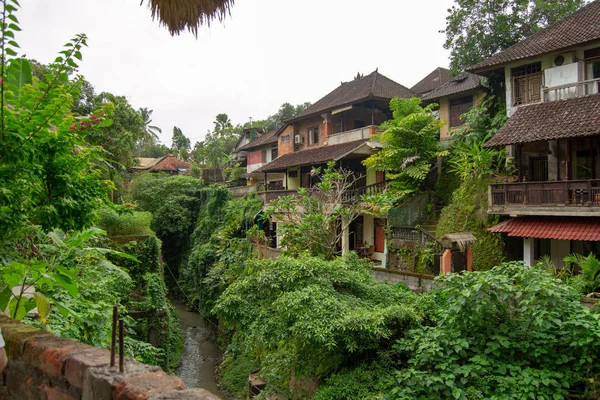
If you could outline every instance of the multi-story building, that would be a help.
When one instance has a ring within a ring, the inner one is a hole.
[[[518,171],[516,181],[489,185],[489,213],[502,215],[508,219],[489,230],[507,235],[513,251],[522,252],[524,261],[532,264],[543,255],[548,255],[556,265],[561,266],[563,257],[572,252],[600,254],[600,1],[596,0],[562,20],[538,32],[509,48],[469,68],[470,72],[505,81],[506,104],[509,120],[484,146],[491,147],[507,146],[510,155],[514,156]]]
[[[258,173],[263,174],[263,184],[266,189],[262,194],[266,203],[279,196],[293,194],[300,188],[308,188],[315,184],[318,177],[310,173],[314,168],[323,167],[330,161],[335,161],[338,167],[352,171],[356,179],[353,191],[356,196],[347,196],[348,201],[358,201],[358,194],[375,193],[385,188],[385,177],[382,171],[367,170],[362,164],[363,160],[381,148],[379,142],[372,139],[374,134],[380,133],[379,126],[385,121],[393,117],[388,104],[393,97],[411,98],[417,95],[413,92],[376,71],[367,76],[357,75],[353,81],[344,82],[337,88],[316,102],[300,114],[288,120],[283,128],[276,132],[277,148],[277,157],[272,161],[251,172],[254,176]],[[382,260],[385,248],[384,221],[368,215],[362,215],[353,222],[343,238],[341,245],[342,252],[365,247],[373,250],[373,259]]]

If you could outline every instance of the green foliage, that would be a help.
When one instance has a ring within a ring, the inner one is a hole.
[[[152,214],[148,212],[127,211],[119,211],[113,208],[104,207],[99,210],[99,217],[98,226],[107,231],[107,235],[112,236],[142,236],[154,234],[150,228],[152,218]]]
[[[363,163],[366,167],[379,170],[388,171],[388,177],[396,181],[391,185],[399,194],[404,196],[416,193],[429,172],[433,160],[438,156],[446,154],[441,149],[439,143],[439,130],[445,123],[437,119],[433,113],[435,103],[422,107],[420,98],[405,99],[395,98],[390,101],[390,107],[393,112],[393,119],[384,123],[382,127],[386,130],[378,137],[383,147],[381,151],[367,158]]]
[[[397,341],[396,352],[405,360],[388,387],[390,397],[424,399],[495,399],[522,398],[551,399],[564,398],[570,389],[582,392],[589,382],[588,377],[596,376],[600,342],[600,315],[579,303],[579,295],[568,286],[562,285],[547,272],[527,266],[520,262],[503,264],[489,271],[449,275],[439,281],[440,287],[433,296],[439,307],[435,324],[416,328]]]
[[[451,50],[450,57],[451,61],[450,65],[453,73],[457,74],[467,67],[511,46],[529,36],[536,31],[553,23],[568,15],[584,4],[585,0],[508,0],[483,2],[475,0],[455,0],[455,5],[448,10],[445,29],[446,41],[443,47]]]
[[[243,344],[250,354],[259,361],[262,367],[261,374],[267,377],[270,385],[277,390],[288,391],[292,370],[295,376],[320,377],[326,376],[346,362],[367,357],[388,346],[394,339],[402,336],[406,330],[423,320],[428,303],[426,297],[420,297],[402,285],[377,284],[356,256],[328,261],[319,258],[302,255],[296,258],[281,257],[276,260],[250,260],[236,281],[232,283],[218,299],[214,311],[227,327],[235,329],[234,342]]]
[[[146,283],[144,300],[140,303],[141,309],[152,313],[151,317],[147,319],[146,331],[149,332],[153,330],[158,333],[158,347],[164,350],[165,358],[157,365],[161,365],[168,369],[176,367],[180,362],[180,358],[184,343],[182,333],[179,322],[179,314],[169,302],[166,296],[166,287],[163,279],[161,273],[148,273],[143,277]]]
[[[487,196],[482,195],[485,192],[473,192],[471,199],[467,201],[468,197],[461,197],[455,196],[452,201],[448,206],[444,207],[440,215],[436,233],[436,237],[442,237],[445,233],[470,232],[475,236],[477,240],[471,247],[473,258],[473,268],[476,270],[487,270],[498,264],[504,260],[504,242],[502,236],[487,231],[487,227],[491,226],[499,221],[497,217],[488,217],[486,212],[487,208]],[[478,215],[484,215],[486,220],[482,221]]]
[[[381,361],[376,361],[372,363],[361,364],[354,368],[343,369],[329,376],[324,384],[318,390],[312,400],[354,400],[358,399],[365,400],[377,400],[382,398],[382,388],[381,381],[389,376],[391,372],[388,366],[381,365]]]
[[[79,95],[80,78],[70,81],[68,77],[77,67],[75,60],[81,60],[80,50],[86,45],[86,37],[78,34],[65,48],[50,66],[45,82],[39,80],[33,81],[30,62],[22,58],[14,58],[2,65],[2,72],[0,130],[0,232],[0,241],[21,236],[20,230],[33,225],[41,225],[46,232],[56,228],[67,230],[76,230],[88,227],[94,222],[94,210],[108,200],[107,196],[112,187],[111,183],[100,179],[101,171],[97,162],[99,152],[97,148],[86,147],[82,137],[92,129],[110,124],[102,112],[77,120],[69,113],[73,99]],[[10,48],[15,46],[13,24],[4,27],[2,41],[7,55],[11,55]],[[15,7],[7,5],[6,10],[8,15],[15,19]]]
[[[571,265],[574,264],[580,269],[580,273],[570,282],[583,294],[586,295],[593,292],[600,291],[600,262],[592,252],[586,257],[580,254],[571,254],[564,258],[565,266],[564,270],[569,270]]]
[[[488,96],[481,107],[472,109],[463,116],[464,125],[453,133],[454,140],[450,158],[448,161],[449,171],[460,179],[460,186],[454,192],[448,205],[442,209],[436,235],[440,237],[447,233],[472,232],[478,240],[471,248],[473,255],[473,267],[477,270],[489,269],[503,261],[504,242],[501,235],[491,233],[486,230],[498,222],[498,216],[488,215],[488,185],[494,182],[496,176],[512,172],[510,161],[503,150],[483,148],[483,143],[494,134],[507,121],[505,110],[498,97]]]
[[[239,354],[231,349],[230,345],[224,355],[223,362],[219,365],[220,375],[219,384],[223,389],[239,398],[244,398],[248,392],[248,377],[250,373],[258,368],[259,366],[256,361],[243,353]]]
[[[299,114],[311,106],[311,102],[307,102],[294,106],[291,104],[286,102],[281,105],[277,113],[268,117],[266,121],[265,129],[270,130],[277,129],[281,128],[286,120],[290,119]]]
[[[245,261],[252,257],[252,248],[249,241],[245,239],[243,229],[253,225],[255,216],[262,208],[262,201],[256,197],[250,197],[231,201],[229,192],[225,188],[216,186],[204,189],[201,195],[203,204],[199,213],[198,221],[191,239],[192,244],[189,259],[182,273],[182,284],[185,291],[192,294],[191,300],[196,303],[204,315],[209,315],[215,301],[225,288],[237,278],[238,274],[244,267]]]

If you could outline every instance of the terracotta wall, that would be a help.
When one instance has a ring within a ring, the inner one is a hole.
[[[168,399],[175,400],[179,399],[218,400],[219,398],[202,389],[186,390],[182,381],[178,378],[164,373],[159,367],[142,364],[131,359],[126,359],[124,373],[119,373],[118,367],[110,367],[110,354],[107,350],[96,348],[67,339],[57,338],[49,332],[36,329],[5,317],[0,317],[0,327],[6,343],[6,349],[9,360],[7,367],[0,377],[0,400],[26,399],[47,400],[55,399],[68,400],[82,400],[105,399],[130,400],[145,399],[149,400]]]
[[[262,163],[262,150],[256,150],[258,151],[249,152],[247,156],[247,165],[252,165]]]

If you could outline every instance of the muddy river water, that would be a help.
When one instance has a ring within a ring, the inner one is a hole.
[[[214,335],[211,331],[209,324],[202,316],[194,312],[187,311],[183,302],[176,300],[171,300],[172,304],[179,311],[182,328],[185,333],[185,345],[183,353],[181,365],[175,370],[176,374],[185,384],[189,388],[202,388],[224,399],[227,397],[219,390],[215,380],[215,364],[220,354],[218,348],[214,342]]]

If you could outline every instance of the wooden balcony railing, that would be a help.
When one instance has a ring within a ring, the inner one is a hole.
[[[348,190],[342,194],[342,201],[345,203],[354,203],[360,201],[363,195],[372,195],[384,192],[387,188],[390,181],[384,181],[356,189]],[[267,204],[271,201],[280,197],[285,196],[294,195],[299,192],[296,190],[285,190],[266,188],[263,186],[258,189],[258,194],[262,196],[265,204]],[[310,196],[314,194],[320,191],[308,189],[307,192]]]
[[[492,210],[513,206],[536,207],[568,207],[577,206],[600,207],[600,180],[575,180],[573,181],[561,181],[527,182],[493,184],[489,186],[489,208]]]

